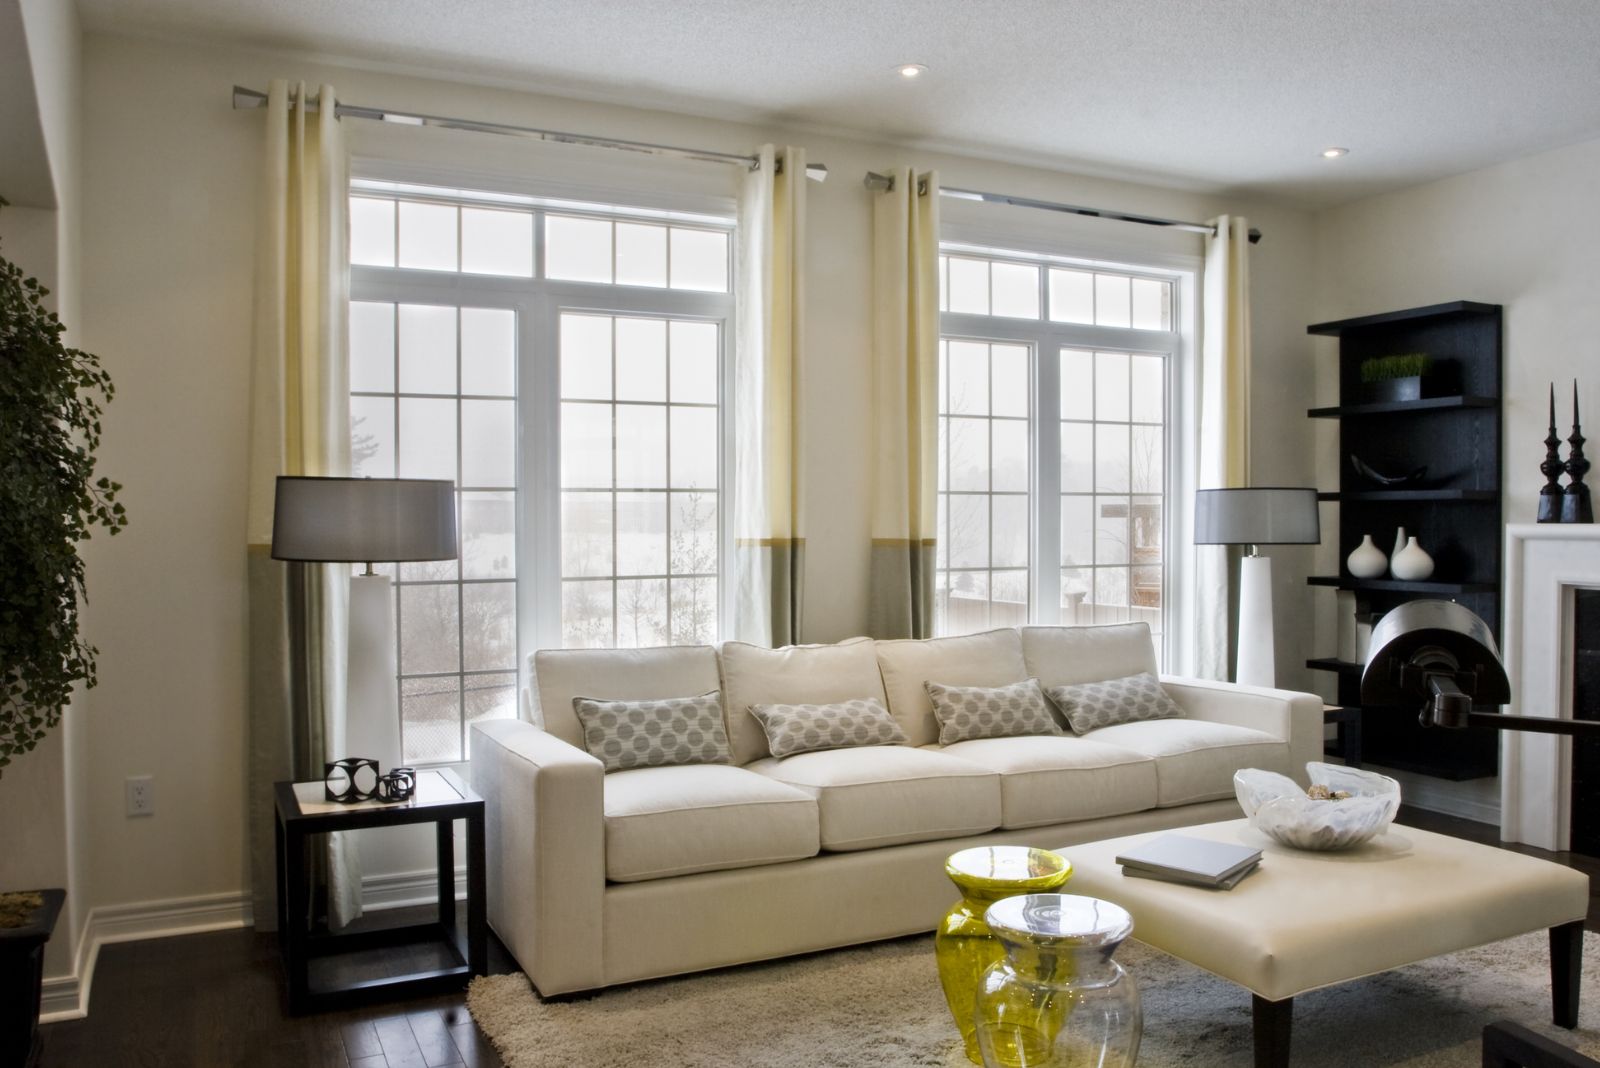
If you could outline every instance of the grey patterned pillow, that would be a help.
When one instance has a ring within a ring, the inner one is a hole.
[[[729,744],[723,722],[718,690],[698,696],[652,700],[620,701],[573,697],[573,707],[583,729],[585,749],[603,762],[606,773],[640,767],[693,764],[726,764],[730,762]]]
[[[1059,735],[1064,733],[1055,720],[1037,678],[993,688],[952,686],[930,681],[924,682],[940,727],[939,743],[944,746],[967,739],[1029,735]]]
[[[863,746],[905,744],[908,740],[904,732],[879,700],[864,698],[829,704],[774,704],[750,706],[750,713],[762,724],[772,756],[779,758],[808,751]]]
[[[1049,688],[1047,695],[1057,706],[1075,733],[1082,734],[1103,727],[1150,719],[1184,717],[1183,709],[1168,696],[1155,675],[1147,672],[1104,681]]]

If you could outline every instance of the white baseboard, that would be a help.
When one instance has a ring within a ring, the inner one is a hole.
[[[42,985],[41,1023],[83,1018],[88,1012],[93,975],[100,948],[105,944],[244,927],[252,923],[250,902],[243,892],[223,893],[132,904],[94,907],[88,914],[75,956],[73,972],[66,976],[46,977]]]
[[[140,903],[91,908],[75,956],[72,974],[44,978],[40,1021],[45,1023],[84,1018],[88,1013],[93,976],[101,946],[108,944],[245,927],[254,924],[249,896],[241,891]],[[375,911],[434,903],[437,895],[436,873],[432,870],[365,876],[362,881],[362,910]],[[465,899],[465,866],[456,869],[456,897]]]

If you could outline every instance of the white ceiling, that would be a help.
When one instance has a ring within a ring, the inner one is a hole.
[[[788,0],[93,0],[78,0],[89,28],[215,39],[300,50],[416,72],[739,120],[798,124],[963,152],[1208,189],[1262,192],[1317,206],[1431,179],[1600,135],[1600,2],[1593,0]],[[907,60],[929,65],[928,75],[905,83],[891,69]],[[1317,153],[1331,144],[1350,147],[1348,158],[1325,162]]]

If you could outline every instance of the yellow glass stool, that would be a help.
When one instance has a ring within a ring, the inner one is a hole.
[[[944,917],[937,931],[935,947],[941,983],[950,1010],[964,1040],[967,1056],[975,1064],[983,1063],[976,1035],[974,1008],[980,977],[991,965],[1004,957],[1004,950],[985,923],[984,914],[991,904],[1012,896],[1053,891],[1065,885],[1073,872],[1069,860],[1054,852],[1019,846],[976,847],[955,853],[947,859],[945,870],[963,897]]]

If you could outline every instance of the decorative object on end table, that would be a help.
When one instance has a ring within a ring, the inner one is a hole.
[[[1427,475],[1429,467],[1425,465],[1412,469],[1409,473],[1398,475],[1388,475],[1381,472],[1360,457],[1352,453],[1350,457],[1352,467],[1360,476],[1382,487],[1393,488],[1420,483]]]
[[[1432,575],[1434,568],[1434,560],[1420,545],[1416,536],[1411,536],[1403,548],[1390,559],[1390,571],[1394,578],[1403,581],[1424,581]]]
[[[1561,460],[1559,450],[1561,440],[1556,428],[1555,415],[1554,386],[1551,382],[1549,397],[1549,419],[1547,433],[1544,443],[1546,447],[1546,455],[1538,470],[1546,477],[1546,484],[1541,488],[1536,523],[1557,523],[1562,521],[1564,490],[1560,483],[1561,476],[1566,472],[1566,464]]]
[[[1363,542],[1347,556],[1346,565],[1351,575],[1357,578],[1369,579],[1381,577],[1388,568],[1388,558],[1373,542],[1372,535],[1363,535]]]
[[[1235,682],[1272,688],[1275,684],[1270,558],[1257,553],[1258,545],[1317,544],[1321,539],[1317,491],[1313,488],[1291,487],[1201,489],[1196,496],[1194,543],[1199,544],[1243,545],[1250,547],[1240,563],[1239,620]]]
[[[1111,902],[1089,897],[1046,893],[1011,897],[990,907],[984,919],[1005,948],[1006,958],[993,964],[982,977],[976,1000],[976,1028],[985,1068],[1018,1068],[1022,1066],[1081,1064],[1107,1068],[1133,1068],[1142,1036],[1142,1010],[1137,985],[1112,955],[1134,930],[1129,912]]]
[[[296,562],[365,563],[367,571],[350,579],[348,749],[371,754],[377,761],[391,765],[401,763],[393,592],[389,577],[373,572],[374,562],[414,562],[455,559],[457,552],[456,495],[452,480],[278,476],[273,517],[272,558]]]
[[[340,758],[325,764],[324,790],[327,801],[345,804],[352,804],[371,800],[376,794],[380,777],[380,769],[377,761],[369,758]]]
[[[1058,853],[1019,846],[994,846],[961,850],[947,858],[945,871],[963,895],[961,900],[947,912],[936,931],[935,948],[941,984],[948,1005],[964,1041],[968,1058],[975,1063],[983,1063],[975,1033],[973,1010],[978,983],[985,971],[1005,954],[982,917],[990,905],[1009,896],[1060,889],[1071,878],[1072,864]]]
[[[1431,356],[1423,353],[1407,353],[1363,360],[1359,366],[1359,375],[1366,399],[1374,403],[1400,402],[1418,400],[1422,397],[1421,378],[1427,374],[1432,364]]]
[[[377,799],[387,803],[396,803],[410,800],[415,794],[416,774],[414,769],[409,767],[397,767],[379,777],[376,792]]]
[[[5,685],[0,694],[0,775],[13,757],[31,751],[58,722],[76,684],[94,687],[96,650],[79,636],[78,603],[85,596],[84,565],[77,546],[98,526],[113,536],[127,524],[124,506],[115,499],[122,487],[104,477],[94,478],[102,405],[115,395],[111,380],[94,355],[66,346],[62,321],[42,304],[49,291],[7,259],[0,257],[0,422],[0,452],[5,458],[0,487],[0,572],[0,665],[4,665]]]
[[[1568,441],[1570,447],[1565,469],[1569,482],[1563,493],[1562,500],[1561,523],[1593,523],[1594,519],[1589,487],[1582,481],[1591,467],[1583,452],[1583,446],[1586,440],[1581,432],[1578,405],[1577,384],[1574,380],[1573,395],[1573,429]]]
[[[1260,769],[1244,768],[1234,774],[1235,795],[1252,826],[1282,844],[1299,849],[1326,851],[1346,849],[1362,844],[1389,827],[1400,805],[1400,786],[1395,780],[1372,772],[1312,761],[1306,766],[1312,786],[1308,792],[1287,776]]]

